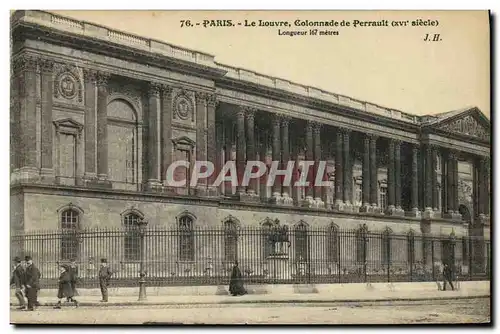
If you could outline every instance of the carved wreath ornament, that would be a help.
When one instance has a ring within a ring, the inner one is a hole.
[[[193,105],[191,99],[183,92],[182,92],[176,96],[174,102],[174,115],[180,119],[183,120],[187,120],[193,112]]]

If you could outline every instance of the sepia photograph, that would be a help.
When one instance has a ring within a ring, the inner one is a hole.
[[[492,238],[492,156],[490,28],[492,17],[488,10],[452,11],[318,11],[44,10],[10,10],[10,234],[10,324],[15,325],[263,325],[367,325],[491,324]]]

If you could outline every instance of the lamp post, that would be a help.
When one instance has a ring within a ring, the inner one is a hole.
[[[146,229],[148,222],[142,219],[137,222],[140,238],[140,249],[141,255],[140,262],[139,285],[139,294],[138,301],[143,301],[147,299],[146,294],[146,288],[145,284],[146,282],[145,278],[146,274],[144,269],[145,255],[145,245],[144,238],[146,233]]]

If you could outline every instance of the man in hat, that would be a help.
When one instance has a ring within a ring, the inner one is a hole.
[[[109,281],[111,277],[112,273],[107,263],[107,259],[103,258],[101,260],[101,265],[98,276],[102,297],[101,303],[102,302],[108,302],[108,289]]]
[[[78,281],[79,269],[76,263],[76,260],[72,258],[69,267],[69,268],[71,276],[71,286],[74,296],[78,296],[78,293],[76,289],[77,281]]]
[[[25,274],[25,279],[24,284],[26,288],[26,293],[28,301],[27,310],[29,311],[33,311],[38,302],[37,301],[37,295],[40,288],[40,277],[41,275],[39,270],[33,263],[31,256],[25,256],[26,265]]]
[[[23,266],[21,264],[21,257],[14,257],[14,268],[10,282],[10,284],[15,286],[15,295],[19,302],[19,306],[18,309],[24,309],[26,304],[25,299],[23,294],[24,282],[25,275]]]

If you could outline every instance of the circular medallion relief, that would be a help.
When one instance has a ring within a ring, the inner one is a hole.
[[[188,119],[192,111],[192,105],[190,100],[185,96],[181,95],[176,98],[176,100],[175,107],[177,116],[181,119],[184,120]]]
[[[71,75],[67,73],[60,75],[58,89],[61,95],[62,96],[68,99],[73,99],[76,95],[77,93],[76,82],[75,78]]]

